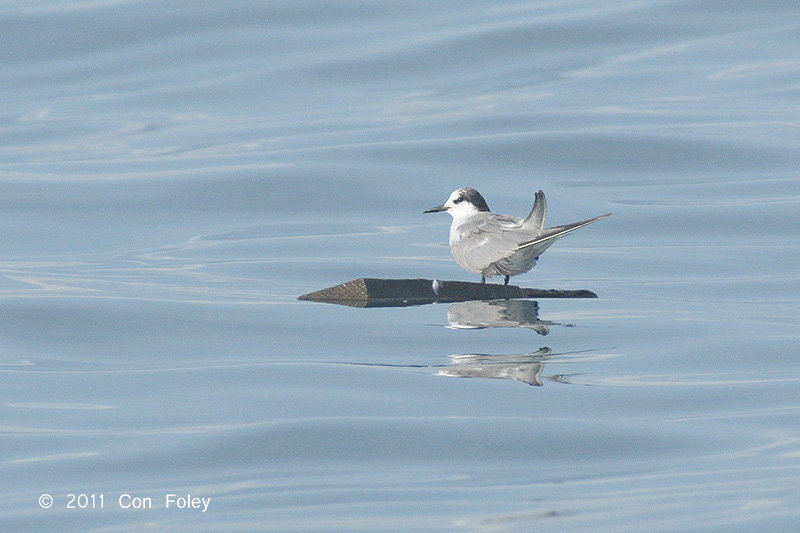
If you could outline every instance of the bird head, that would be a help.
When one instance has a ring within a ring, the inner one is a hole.
[[[469,187],[464,187],[453,192],[444,204],[427,209],[422,213],[429,213],[445,211],[449,213],[453,218],[462,218],[480,212],[489,212],[490,210],[485,200],[477,190]]]

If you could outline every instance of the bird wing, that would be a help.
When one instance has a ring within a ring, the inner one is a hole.
[[[456,229],[457,246],[451,246],[451,252],[456,262],[468,270],[475,272],[480,272],[491,264],[514,254],[520,248],[520,243],[534,239],[538,232],[524,227],[521,219],[513,216],[482,212],[473,217]]]
[[[545,229],[542,233],[529,241],[525,241],[518,245],[518,249],[535,249],[534,256],[537,257],[553,244],[556,240],[571,232],[581,228],[599,220],[609,217],[613,213],[608,213],[593,218],[569,224]]]

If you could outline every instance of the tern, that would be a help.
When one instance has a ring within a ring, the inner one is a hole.
[[[483,196],[474,188],[466,187],[455,190],[444,204],[428,209],[422,213],[448,212],[453,218],[450,230],[449,241],[451,255],[457,264],[469,272],[481,274],[481,283],[485,282],[487,277],[503,274],[505,286],[509,281],[510,277],[527,272],[536,265],[540,255],[558,239],[571,232],[612,215],[608,213],[590,219],[545,229],[546,201],[544,193],[540,190],[535,194],[535,200],[531,211],[524,219],[511,215],[498,214],[491,212]]]

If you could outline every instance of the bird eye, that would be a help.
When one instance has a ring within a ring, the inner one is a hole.
[[[452,201],[456,204],[457,204],[463,201],[465,199],[462,197],[458,197]]]

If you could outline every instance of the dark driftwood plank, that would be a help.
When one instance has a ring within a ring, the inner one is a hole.
[[[360,278],[348,282],[300,296],[299,300],[333,303],[358,307],[381,307],[417,305],[438,302],[458,302],[462,301],[525,298],[597,298],[596,294],[587,290],[567,290],[523,288],[513,285],[420,279],[392,279]]]

